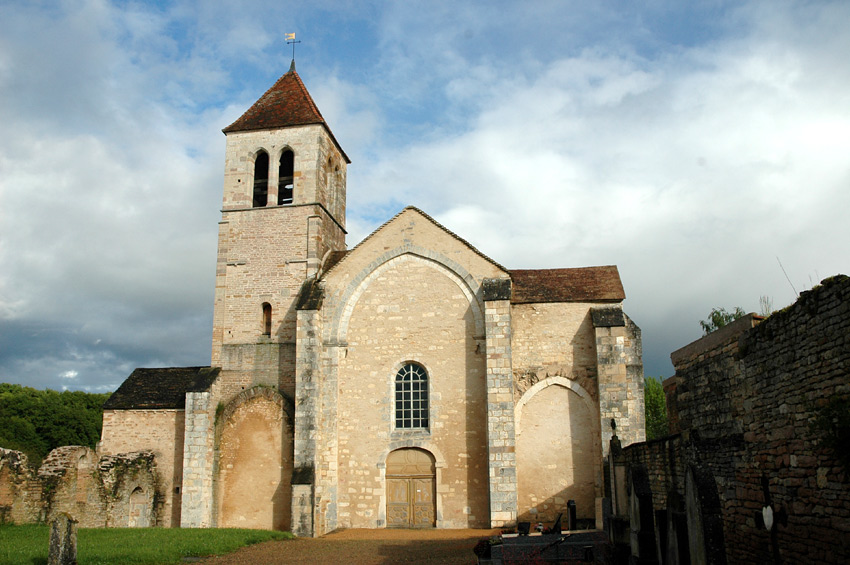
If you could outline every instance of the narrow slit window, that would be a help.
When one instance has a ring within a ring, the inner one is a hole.
[[[257,156],[255,161],[253,195],[253,207],[263,207],[267,205],[268,199],[269,156],[265,151],[261,151]]]
[[[271,334],[272,306],[268,303],[263,303],[262,308],[262,325],[263,335],[270,336]]]
[[[281,156],[279,164],[278,205],[293,203],[294,181],[294,155],[292,151],[286,149]]]
[[[397,373],[395,381],[395,428],[400,429],[427,429],[429,425],[428,392],[428,376],[423,367],[414,363],[407,363]]]

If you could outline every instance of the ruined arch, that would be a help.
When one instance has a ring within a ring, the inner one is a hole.
[[[559,513],[566,513],[568,500],[575,500],[577,515],[581,520],[595,517],[596,498],[601,496],[602,475],[601,452],[598,429],[598,412],[589,394],[578,384],[564,377],[547,377],[527,390],[517,404],[515,411],[518,506],[518,520],[533,522],[553,522]]]
[[[147,527],[151,526],[151,498],[141,486],[136,486],[129,495],[128,500],[129,518],[128,527]]]
[[[274,388],[257,386],[240,393],[221,410],[216,420],[216,506],[215,513],[217,526],[285,530],[290,529],[291,513],[291,482],[293,458],[293,403]]]

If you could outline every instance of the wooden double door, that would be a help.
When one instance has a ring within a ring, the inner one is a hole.
[[[401,449],[391,453],[387,460],[387,527],[404,528],[429,528],[435,526],[436,509],[435,500],[435,471],[433,457],[424,450],[414,449]]]

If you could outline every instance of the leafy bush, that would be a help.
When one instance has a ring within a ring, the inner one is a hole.
[[[646,436],[647,440],[656,439],[668,435],[668,420],[666,406],[666,399],[661,380],[653,377],[645,377],[645,408]]]
[[[707,320],[699,322],[704,334],[707,335],[746,315],[746,313],[741,307],[737,307],[731,312],[722,307],[712,309]]]

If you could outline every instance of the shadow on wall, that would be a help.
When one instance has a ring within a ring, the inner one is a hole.
[[[479,346],[479,340],[475,340],[476,332],[475,317],[471,306],[464,312],[465,332],[465,382],[465,411],[467,467],[466,483],[469,489],[468,500],[470,511],[468,515],[467,528],[489,528],[489,471],[486,427],[487,421],[486,356],[483,343]]]
[[[578,519],[595,519],[595,507],[597,478],[601,470],[601,458],[595,439],[594,421],[586,401],[577,393],[561,383],[570,384],[562,377],[551,377],[540,382],[526,392],[525,401],[521,403],[520,425],[517,437],[518,491],[519,521],[552,523],[560,512],[567,516],[567,502],[575,499]]]

